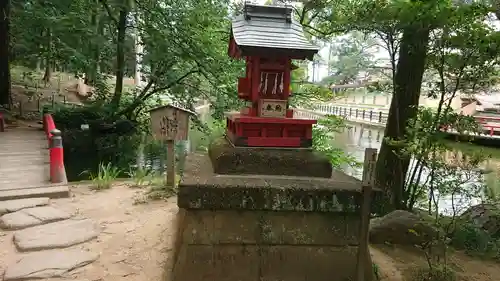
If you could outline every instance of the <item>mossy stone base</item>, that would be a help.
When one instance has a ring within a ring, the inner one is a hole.
[[[361,181],[340,172],[333,171],[330,178],[312,177],[297,177],[281,175],[243,175],[227,174],[223,175],[215,173],[209,156],[200,154],[192,154],[187,157],[183,178],[179,184],[178,205],[180,209],[177,215],[177,238],[173,252],[173,281],[203,281],[207,280],[230,281],[254,281],[271,280],[304,281],[308,280],[327,281],[334,280],[343,281],[354,280],[357,262],[356,257],[359,245],[359,231],[361,195]],[[365,281],[373,281],[372,267],[368,265]],[[371,258],[368,254],[366,264],[371,265]],[[377,189],[374,196],[379,193]]]
[[[186,159],[183,177],[179,185],[178,202],[179,207],[189,209],[228,210],[259,210],[282,211],[319,212],[346,212],[351,213],[359,211],[362,199],[361,192],[361,181],[337,171],[332,172],[331,178],[300,177],[269,175],[222,175],[214,173],[212,167],[210,159],[207,155],[199,154],[190,154]],[[374,192],[374,196],[378,196],[379,192]]]
[[[220,138],[211,143],[209,147],[209,153],[215,174],[224,174],[245,175],[249,174],[266,175],[275,175],[292,176],[311,177],[330,178],[332,175],[332,168],[331,164],[327,158],[309,149],[292,149],[244,147],[235,147],[225,138]]]

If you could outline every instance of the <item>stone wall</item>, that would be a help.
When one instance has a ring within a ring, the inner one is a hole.
[[[354,280],[357,261],[356,257],[359,243],[358,235],[360,218],[361,184],[358,180],[333,171],[331,178],[297,177],[292,176],[216,174],[208,156],[192,154],[187,159],[183,178],[180,184],[178,198],[177,233],[172,262],[172,277],[168,280],[181,281],[303,281],[307,280],[322,281],[343,281]],[[369,259],[365,281],[371,281],[373,277],[371,262]],[[372,212],[377,212],[375,204]]]
[[[191,281],[226,280],[255,281],[272,280],[295,281],[313,280],[318,281],[342,281],[353,280],[356,267],[356,259],[358,240],[359,216],[355,214],[337,213],[255,211],[207,210],[191,210],[181,209],[180,213],[182,224],[179,229],[177,246],[174,255],[176,260],[173,275],[175,281]],[[369,267],[366,276],[372,276],[371,265]]]

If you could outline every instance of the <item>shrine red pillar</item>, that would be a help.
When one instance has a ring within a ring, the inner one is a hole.
[[[259,86],[261,81],[260,68],[260,58],[258,57],[251,57],[251,66],[252,64],[251,74],[252,78],[251,79],[251,94],[252,108],[252,112],[249,114],[252,116],[258,116],[259,114],[258,104],[259,96]]]

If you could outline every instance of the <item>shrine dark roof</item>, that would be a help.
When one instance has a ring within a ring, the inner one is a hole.
[[[319,48],[311,43],[305,38],[302,26],[292,19],[292,10],[290,7],[270,6],[263,6],[246,4],[243,15],[235,17],[232,22],[232,33],[231,35],[240,51],[242,56],[260,55],[281,56],[288,56],[296,58],[306,58],[311,59],[318,52]]]

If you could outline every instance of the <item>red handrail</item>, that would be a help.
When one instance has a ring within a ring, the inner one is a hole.
[[[43,117],[43,125],[49,146],[50,179],[52,183],[65,183],[67,182],[65,169],[64,164],[63,148],[62,143],[61,132],[57,130],[52,115],[47,113]],[[52,132],[54,132],[54,136]]]
[[[44,130],[50,145],[51,134],[50,132],[56,128],[53,118],[51,114],[46,113],[43,117],[43,124]]]

